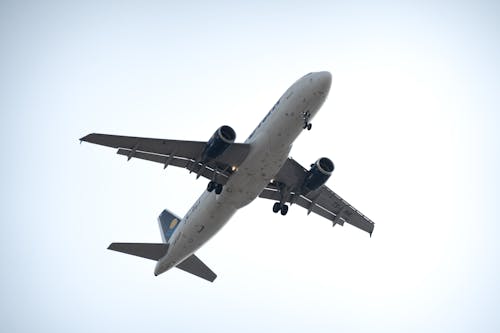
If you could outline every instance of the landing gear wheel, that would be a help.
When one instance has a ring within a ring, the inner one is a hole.
[[[217,195],[221,194],[223,187],[221,184],[216,184],[215,187],[215,192]]]
[[[282,205],[281,210],[281,215],[285,216],[287,214],[288,210],[288,206],[285,204],[286,205]]]
[[[207,190],[208,192],[212,192],[216,187],[216,184],[214,182],[210,181],[207,186]]]
[[[280,211],[281,209],[281,204],[279,202],[275,202],[277,203],[274,203],[273,208],[273,212],[276,213]]]
[[[311,119],[311,114],[308,109],[308,111],[304,112],[303,115],[304,122],[303,129],[304,129],[308,128],[306,129],[310,130],[312,125],[309,123],[310,117]]]

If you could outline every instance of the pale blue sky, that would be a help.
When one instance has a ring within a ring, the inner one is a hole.
[[[299,1],[207,2],[130,1],[58,2],[1,1],[0,10],[0,139],[2,143],[0,231],[1,243],[0,323],[2,332],[133,332],[196,331],[245,332],[268,331],[299,332],[498,332],[500,299],[498,198],[500,74],[500,5],[492,1],[372,2]],[[350,226],[331,228],[329,222],[293,206],[285,219],[270,212],[272,202],[257,200],[237,214],[198,254],[219,276],[213,285],[176,269],[154,278],[154,263],[105,250],[111,241],[157,242],[161,239],[155,217],[166,207],[182,216],[207,185],[185,171],[134,160],[128,163],[112,150],[78,142],[78,138],[93,132],[206,141],[219,125],[230,124],[243,142],[287,87],[302,75],[317,70],[330,70],[333,80],[329,98],[315,120],[313,130],[300,136],[291,155],[305,166],[325,155],[332,159],[337,167],[328,185],[376,223],[373,238]]]

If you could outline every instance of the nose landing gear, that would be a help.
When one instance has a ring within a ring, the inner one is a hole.
[[[307,111],[303,113],[303,117],[304,121],[303,129],[311,130],[312,126],[313,125],[309,122],[311,115],[312,114],[308,111]]]

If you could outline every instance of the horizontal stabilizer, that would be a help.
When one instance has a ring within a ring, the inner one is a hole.
[[[213,271],[209,268],[197,257],[193,254],[176,266],[178,268],[192,274],[209,281],[213,282],[217,276]]]
[[[116,251],[149,259],[157,261],[163,257],[167,252],[169,245],[162,243],[111,243],[108,249]]]

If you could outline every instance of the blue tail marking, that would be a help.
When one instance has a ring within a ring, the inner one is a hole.
[[[169,240],[173,233],[180,223],[181,219],[177,216],[171,212],[166,209],[161,212],[158,218],[162,239],[164,243],[168,243]]]

